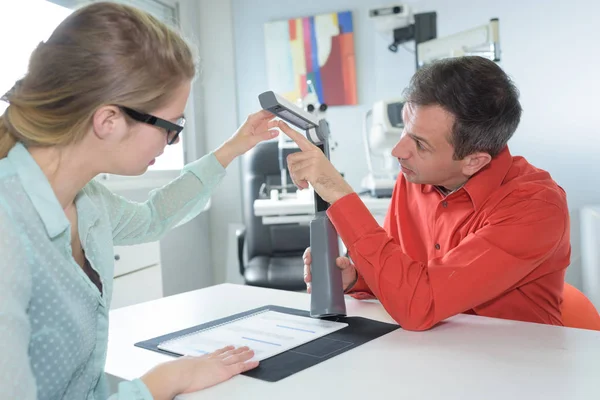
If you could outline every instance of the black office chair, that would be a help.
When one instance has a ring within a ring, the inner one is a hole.
[[[259,193],[266,197],[270,193],[270,189],[281,185],[280,171],[278,157],[278,144],[275,140],[259,144],[242,157],[243,205],[244,228],[237,231],[238,257],[240,272],[248,285],[288,290],[302,290],[306,288],[303,278],[303,265],[302,254],[309,245],[310,241],[310,232],[308,225],[290,224],[281,224],[263,225],[261,217],[256,217],[253,208],[254,200],[259,199]],[[244,246],[247,254],[247,263],[244,257]]]

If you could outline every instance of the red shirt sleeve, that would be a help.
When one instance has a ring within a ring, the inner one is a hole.
[[[347,293],[354,298],[361,300],[371,299],[375,298],[375,297],[369,288],[363,277],[361,276],[359,271],[357,269],[358,278],[356,282],[352,288]]]
[[[368,293],[367,289],[378,298],[388,312],[405,330],[424,330],[451,316],[464,312],[495,298],[511,288],[551,255],[562,242],[568,220],[565,210],[550,202],[534,199],[515,201],[494,211],[486,226],[469,235],[456,247],[442,257],[430,260],[426,263],[416,261],[407,256],[393,237],[380,227],[364,204],[356,194],[351,194],[335,202],[326,212],[346,246],[360,275],[353,292]]]

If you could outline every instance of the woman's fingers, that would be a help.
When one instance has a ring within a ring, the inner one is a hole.
[[[232,345],[230,345],[223,348],[217,350],[207,355],[210,357],[217,357],[222,355],[236,348]]]
[[[232,369],[232,374],[234,375],[242,373],[257,367],[260,363],[257,361],[249,361],[247,362],[241,362],[234,364],[231,365],[226,368],[228,368]]]

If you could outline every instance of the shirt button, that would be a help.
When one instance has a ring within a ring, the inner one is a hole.
[[[443,208],[447,208],[448,204],[447,201],[443,201],[442,204]]]
[[[438,250],[440,250],[441,247],[439,243],[436,243],[435,245],[435,249]]]

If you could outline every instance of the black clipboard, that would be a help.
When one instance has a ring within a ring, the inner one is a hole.
[[[270,382],[275,382],[322,362],[400,328],[399,325],[380,322],[361,317],[332,317],[324,319],[347,323],[348,326],[325,336],[262,361],[258,367],[242,374],[247,376]],[[176,357],[181,356],[158,348],[160,343],[201,330],[242,318],[258,312],[269,310],[300,316],[309,316],[309,312],[301,310],[271,305],[261,307],[247,311],[158,337],[136,343],[135,346],[160,353]]]

